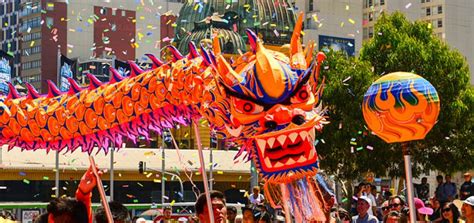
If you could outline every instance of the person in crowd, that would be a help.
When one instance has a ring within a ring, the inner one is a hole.
[[[383,219],[381,220],[385,219],[385,218],[390,212],[390,207],[388,199],[387,201],[384,201],[381,206],[381,218],[379,219]]]
[[[357,193],[357,197],[366,196],[367,194],[366,185],[368,185],[364,182],[360,182],[358,186],[358,190],[359,189]]]
[[[438,201],[439,201],[441,206],[448,201],[447,196],[444,191],[444,186],[443,177],[442,175],[438,175],[436,178],[438,185],[435,191],[435,196]]]
[[[468,172],[467,171],[464,175],[464,178],[465,182],[461,185],[460,189],[460,193],[459,193],[461,201],[462,200],[464,200],[471,196],[474,196],[474,183],[472,183],[472,178],[470,173]]]
[[[429,184],[427,183],[427,179],[428,178],[424,177],[421,179],[421,183],[416,185],[416,191],[419,199],[420,198],[424,202],[429,200]]]
[[[85,204],[84,203],[73,198],[67,197],[60,198],[56,198],[51,201],[47,206],[48,222],[61,223],[89,223],[88,212]]]
[[[48,213],[44,213],[40,215],[35,218],[34,223],[48,223]]]
[[[245,223],[254,223],[256,220],[254,210],[255,209],[253,205],[246,205],[246,206],[242,208],[242,217],[243,215],[242,222]]]
[[[400,212],[394,211],[390,211],[387,213],[388,214],[384,216],[383,221],[385,223],[399,223],[400,221],[401,216]]]
[[[272,219],[271,215],[267,212],[261,212],[260,217],[258,219],[257,223],[271,223],[272,221]]]
[[[378,221],[376,217],[368,213],[368,211],[371,207],[371,201],[368,197],[364,196],[362,196],[358,198],[357,205],[357,209],[358,215],[354,216],[352,219],[352,223],[377,223]]]
[[[429,216],[433,214],[433,209],[431,208],[425,207],[425,205],[423,201],[419,198],[414,198],[415,208],[416,206],[417,220],[419,222],[426,222],[427,220],[427,216]]]
[[[16,219],[16,217],[9,211],[3,210],[0,214],[0,219],[5,220],[5,223],[7,219],[8,220],[15,221]]]
[[[436,197],[432,197],[430,200],[431,206],[433,210],[433,213],[429,216],[429,220],[432,222],[441,222],[442,218],[442,214],[441,205],[439,201]]]
[[[199,223],[199,218],[197,216],[193,215],[192,215],[188,217],[188,223]]]
[[[390,211],[394,211],[401,212],[405,207],[405,199],[400,196],[396,195],[396,196],[391,197],[389,202],[390,206]]]
[[[366,196],[371,200],[370,206],[371,204],[371,209],[369,209],[368,213],[372,215],[376,216],[377,212],[377,203],[375,198],[376,194],[376,186],[369,183],[365,185],[365,192]]]
[[[447,174],[445,177],[444,190],[444,192],[447,197],[447,201],[451,202],[456,198],[457,194],[456,184],[453,182],[451,182],[451,175]]]
[[[92,166],[90,166],[83,176],[76,191],[76,198],[65,197],[53,199],[47,206],[47,213],[45,213],[34,221],[40,223],[46,222],[63,223],[92,223],[92,217],[91,200],[93,187],[94,189],[97,184],[97,179],[93,173]]]
[[[114,223],[128,223],[131,221],[130,216],[128,210],[122,203],[116,201],[112,201],[108,203],[113,217]],[[95,215],[95,222],[98,223],[106,223],[108,222],[105,210],[102,206],[96,210]]]
[[[161,220],[161,222],[165,223],[166,222],[170,222],[172,219],[172,208],[169,206],[167,206],[163,208],[163,216]]]
[[[210,197],[212,206],[212,210],[214,218],[214,223],[225,223],[227,220],[227,216],[226,201],[223,193],[219,191],[210,191]],[[195,208],[196,214],[199,217],[200,223],[206,223],[210,222],[210,213],[207,207],[207,202],[205,193],[199,194],[199,196],[195,204]]]
[[[264,195],[260,193],[260,187],[258,186],[254,186],[252,190],[253,192],[249,197],[249,204],[252,204],[256,206],[264,204],[265,200]]]
[[[354,186],[353,195],[354,193],[354,195],[351,200],[351,204],[350,213],[352,216],[357,215],[357,211],[356,206],[357,208],[357,202],[361,188],[358,186]]]
[[[388,190],[387,190],[383,192],[383,196],[384,200],[390,200],[391,196],[392,198],[392,193]]]
[[[329,223],[350,223],[352,219],[348,211],[347,212],[344,208],[340,208],[334,207],[331,209],[330,220],[329,218]]]
[[[237,211],[236,207],[232,206],[228,206],[227,209],[227,217],[228,223],[235,223],[235,220],[237,215]]]
[[[465,222],[468,223],[474,223],[474,196],[471,196],[469,197],[463,201],[462,208],[461,207],[462,216]]]
[[[447,202],[444,206],[443,204],[442,213],[442,219],[441,223],[457,223],[460,216],[460,214],[458,208],[451,202]]]

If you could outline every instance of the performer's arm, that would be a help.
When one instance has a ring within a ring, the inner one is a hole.
[[[93,223],[92,214],[92,208],[91,203],[92,191],[97,184],[97,182],[96,178],[93,173],[92,169],[91,168],[93,167],[89,167],[89,168],[83,176],[79,184],[78,188],[76,192],[76,199],[84,204],[86,207],[88,214],[89,223]]]

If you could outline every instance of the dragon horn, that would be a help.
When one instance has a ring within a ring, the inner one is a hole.
[[[139,75],[144,72],[134,61],[130,60],[129,59],[128,63],[130,66],[131,71],[130,73],[130,77],[134,77],[138,75]]]
[[[154,54],[145,54],[152,62],[152,69],[155,69],[162,66],[164,63],[153,55]]]
[[[199,57],[198,49],[197,48],[194,42],[192,41],[190,41],[188,45],[189,51],[188,59],[193,59]]]
[[[113,84],[119,82],[123,80],[124,78],[115,68],[111,67],[109,67],[109,70],[111,74],[110,77],[110,79],[109,83]]]
[[[25,83],[28,91],[27,96],[27,98],[32,99],[36,99],[40,97],[40,95],[37,91],[31,84],[27,83]]]
[[[300,13],[299,13],[298,17],[293,33],[290,44],[290,65],[295,69],[305,69],[307,68],[306,59],[303,53],[303,51],[301,41],[301,33],[303,26],[303,19],[304,13],[302,12]]]
[[[47,98],[50,98],[58,96],[62,93],[61,92],[57,87],[51,80],[47,80],[48,87],[48,91]]]
[[[8,99],[16,99],[20,97],[18,92],[11,82],[8,82],[9,92],[7,98]]]
[[[200,45],[201,51],[201,55],[203,58],[203,62],[204,62],[206,66],[210,66],[212,64],[211,59],[208,53],[202,44]]]
[[[246,31],[249,41],[249,43],[253,53],[255,53],[257,49],[257,43],[258,39],[257,36],[252,30],[248,29]]]
[[[184,58],[184,56],[180,53],[178,49],[172,45],[168,45],[167,47],[173,55],[173,62],[175,62]]]
[[[88,73],[86,75],[89,79],[90,84],[89,86],[89,90],[93,90],[99,87],[103,84],[100,80],[98,80],[96,76],[92,74]]]
[[[67,78],[67,80],[68,80],[70,84],[70,89],[69,87],[68,94],[70,95],[74,94],[79,93],[82,89],[79,85],[75,80],[71,78]]]

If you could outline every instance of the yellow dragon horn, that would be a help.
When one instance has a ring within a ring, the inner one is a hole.
[[[298,16],[292,36],[290,44],[290,64],[293,69],[307,69],[306,59],[302,48],[301,39],[301,34],[303,26],[303,21],[304,13],[300,12]]]

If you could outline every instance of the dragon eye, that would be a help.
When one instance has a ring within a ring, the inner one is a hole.
[[[243,114],[257,114],[263,111],[263,107],[252,102],[246,100],[235,98],[233,98],[233,104],[236,111]]]
[[[290,100],[292,104],[293,103],[297,104],[307,102],[310,97],[310,93],[307,86],[303,86]]]

